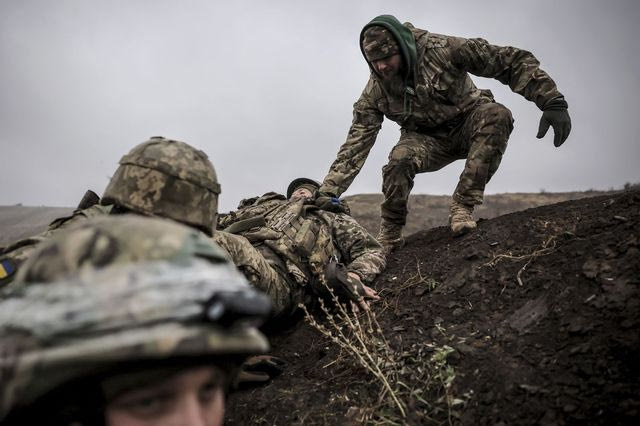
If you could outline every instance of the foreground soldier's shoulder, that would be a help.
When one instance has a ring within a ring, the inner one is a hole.
[[[112,205],[105,206],[97,204],[85,209],[79,210],[75,210],[71,215],[55,219],[55,220],[50,223],[48,229],[50,230],[54,230],[65,227],[77,222],[95,217],[99,217],[109,215],[113,207]]]

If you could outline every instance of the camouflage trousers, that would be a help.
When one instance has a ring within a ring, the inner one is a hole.
[[[299,303],[304,303],[304,288],[286,277],[271,264],[267,260],[245,237],[216,230],[212,239],[228,253],[231,260],[253,286],[268,295],[272,303],[274,317],[282,317],[294,313]]]
[[[513,128],[513,119],[510,111],[499,103],[487,103],[478,106],[468,113],[462,122],[452,130],[426,133],[401,129],[401,138],[389,155],[389,163],[383,167],[383,184],[382,191],[385,198],[381,206],[381,214],[383,221],[401,225],[405,224],[408,211],[407,204],[416,174],[436,171],[458,159],[467,159],[453,196],[456,201],[471,205],[481,204],[486,183],[490,180],[499,165],[506,148],[508,139]]]

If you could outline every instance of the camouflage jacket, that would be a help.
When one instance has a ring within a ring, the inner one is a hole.
[[[10,283],[13,279],[17,271],[22,264],[33,252],[39,243],[47,240],[60,231],[67,228],[72,225],[94,217],[106,215],[110,214],[113,205],[105,206],[97,204],[86,209],[74,211],[72,215],[56,219],[50,224],[46,230],[34,236],[20,240],[6,247],[0,254],[0,260],[5,274],[0,275],[0,286]]]
[[[431,33],[406,23],[405,27],[409,28],[414,35],[417,51],[417,59],[406,104],[404,97],[392,96],[387,93],[375,73],[371,73],[369,80],[360,97],[354,105],[352,124],[345,143],[341,147],[320,189],[339,196],[348,188],[362,167],[374,142],[385,116],[405,129],[427,133],[451,129],[460,123],[464,116],[478,104],[494,101],[492,93],[488,90],[478,89],[471,79],[469,73],[483,77],[494,78],[507,85],[516,93],[535,103],[542,111],[549,102],[562,97],[551,77],[540,68],[538,60],[530,52],[513,47],[492,45],[482,38],[468,39]]]
[[[306,204],[304,200],[296,201],[287,201],[284,196],[274,193],[267,193],[261,197],[255,198],[241,204],[239,209],[219,218],[218,228],[223,229],[235,223],[260,217],[264,218],[264,223],[241,232],[255,247],[266,246],[286,265],[286,271],[296,282],[303,284],[322,274],[323,268],[332,256],[346,266],[348,271],[356,273],[364,283],[370,282],[386,267],[386,260],[381,246],[369,233],[352,218],[345,214],[337,214],[321,210],[311,204]]]

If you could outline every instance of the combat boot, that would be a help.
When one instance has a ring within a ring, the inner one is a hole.
[[[376,238],[378,242],[382,245],[386,253],[388,254],[397,249],[401,248],[405,242],[402,236],[402,231],[403,225],[396,224],[387,222],[383,220],[380,226],[380,231]]]
[[[466,233],[476,228],[477,225],[472,216],[473,206],[464,204],[454,200],[450,207],[450,214],[449,219],[450,227],[454,235],[458,236]]]

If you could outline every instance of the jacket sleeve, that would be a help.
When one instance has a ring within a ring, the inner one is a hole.
[[[546,104],[554,100],[562,97],[551,77],[540,68],[540,64],[536,57],[528,51],[508,46],[498,46],[489,44],[486,40],[479,38],[473,39],[462,39],[458,46],[451,53],[454,65],[460,69],[482,77],[494,78],[507,85],[516,93],[535,103],[539,109],[544,110]]]
[[[333,223],[333,235],[334,241],[341,253],[343,258],[342,261],[346,264],[348,272],[354,272],[359,275],[361,279],[364,283],[368,283],[374,280],[377,275],[383,271],[386,266],[386,259],[383,248],[371,234],[370,234],[350,216],[343,214],[336,214]]]
[[[218,230],[223,230],[235,223],[244,220],[249,219],[260,213],[255,211],[256,215],[253,214],[255,209],[245,208],[232,211],[223,215],[219,215],[216,228]]]
[[[7,265],[11,268],[11,274],[0,274],[0,287],[13,281],[15,275],[22,265],[31,255],[41,242],[48,240],[60,231],[73,225],[84,221],[91,217],[108,213],[111,207],[96,205],[84,210],[77,210],[70,216],[55,219],[48,227],[48,229],[38,234],[28,238],[23,239],[13,243],[0,252],[0,264]]]
[[[384,118],[383,113],[379,111],[375,103],[376,92],[380,91],[371,77],[369,82],[358,100],[354,105],[353,114],[353,120],[346,141],[340,148],[336,158],[323,181],[320,191],[332,193],[339,196],[346,191],[362,168],[379,132]]]

